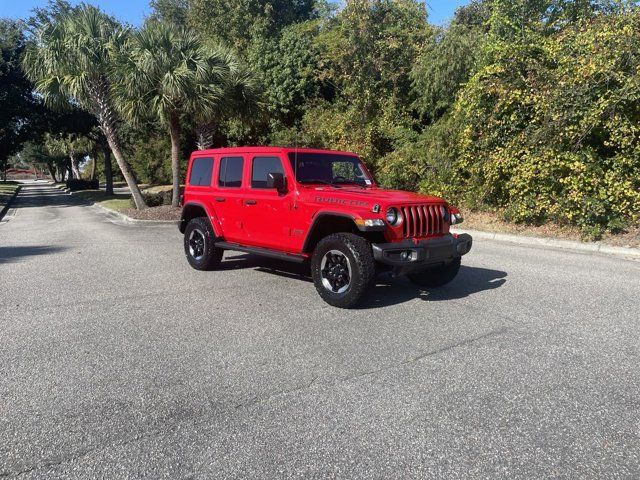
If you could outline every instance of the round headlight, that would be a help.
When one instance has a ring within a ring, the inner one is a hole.
[[[393,226],[397,225],[399,221],[399,214],[397,209],[393,207],[392,207],[387,210],[386,215],[386,219],[389,224]]]

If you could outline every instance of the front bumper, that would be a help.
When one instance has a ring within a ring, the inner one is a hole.
[[[378,263],[392,267],[397,272],[402,274],[426,269],[437,265],[449,263],[455,259],[467,254],[471,250],[473,242],[472,237],[466,233],[455,236],[450,234],[446,236],[416,241],[412,240],[406,240],[396,243],[372,244],[374,257]]]

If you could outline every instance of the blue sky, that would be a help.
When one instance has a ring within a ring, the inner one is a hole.
[[[88,0],[87,3],[98,5],[104,10],[120,19],[138,26],[149,12],[149,0]],[[0,0],[0,17],[23,18],[28,16],[33,8],[46,5],[47,0]],[[445,23],[453,14],[456,8],[469,2],[469,0],[427,0],[429,16],[432,23],[441,24]],[[76,0],[71,3],[79,3]]]

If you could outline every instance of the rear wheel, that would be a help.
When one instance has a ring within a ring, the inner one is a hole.
[[[311,271],[316,289],[323,300],[333,306],[340,308],[352,308],[356,306],[375,278],[375,264],[370,243],[363,238],[349,233],[338,233],[326,237],[318,243],[314,251],[311,262]]]
[[[187,225],[184,234],[184,247],[186,256],[189,263],[194,269],[201,270],[212,270],[218,267],[222,259],[223,254],[223,250],[215,246],[215,234],[208,219],[204,217],[199,217],[191,220]]]
[[[407,275],[408,278],[415,284],[421,287],[428,288],[435,288],[443,286],[454,280],[458,273],[461,265],[461,258],[455,258],[450,264]]]

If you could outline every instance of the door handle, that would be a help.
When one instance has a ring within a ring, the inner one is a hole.
[[[215,200],[217,202],[225,202],[225,198],[221,197],[216,197]]]
[[[257,203],[257,201],[255,200],[246,200],[245,203],[245,205],[256,205]]]

